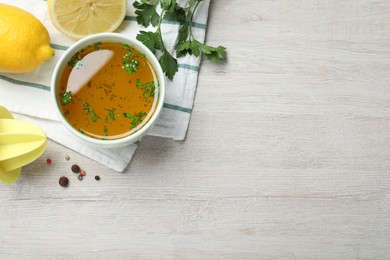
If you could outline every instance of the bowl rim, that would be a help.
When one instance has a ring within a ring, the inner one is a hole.
[[[165,78],[161,66],[156,57],[144,44],[133,38],[117,33],[107,32],[109,33],[99,33],[88,36],[76,42],[69,47],[60,58],[54,69],[51,80],[51,88],[52,100],[54,103],[54,108],[58,118],[67,129],[76,136],[85,141],[91,144],[103,147],[115,147],[124,146],[140,140],[148,131],[152,127],[159,116],[162,109],[165,97]],[[83,134],[74,128],[66,119],[61,111],[57,93],[58,85],[62,72],[70,58],[84,47],[99,42],[116,42],[128,44],[146,55],[147,58],[153,67],[157,76],[158,82],[158,99],[156,108],[149,120],[137,131],[127,136],[117,139],[108,139],[106,140],[93,138]]]

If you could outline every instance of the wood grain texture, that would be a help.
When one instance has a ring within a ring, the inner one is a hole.
[[[143,141],[131,163],[124,173],[119,174],[51,141],[44,155],[38,160],[24,168],[21,179],[13,186],[0,185],[0,259],[388,259],[390,253],[390,2],[386,0],[249,0],[245,1],[215,0],[211,3],[207,41],[210,45],[223,44],[228,48],[228,62],[218,65],[204,60],[200,73],[194,108],[187,138],[182,142],[148,136]],[[72,163],[77,163],[88,172],[86,178],[80,182],[70,170]],[[60,176],[69,176],[70,186],[64,189],[57,184]],[[53,160],[52,166],[45,165],[47,156]],[[95,175],[102,177],[99,183],[93,179]]]

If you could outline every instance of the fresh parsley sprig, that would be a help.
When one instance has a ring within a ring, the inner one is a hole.
[[[187,55],[193,55],[197,57],[202,54],[207,58],[215,62],[218,62],[226,58],[226,49],[222,46],[214,47],[203,44],[196,39],[193,33],[193,23],[194,15],[198,7],[203,0],[187,0],[187,6],[181,6],[174,0],[140,0],[134,2],[137,23],[145,27],[152,26],[157,29],[154,31],[140,31],[136,38],[147,46],[157,57],[166,76],[172,81],[178,69],[177,59],[168,51],[165,45],[161,29],[162,19],[180,22],[178,38],[175,45],[176,57],[179,58]]]

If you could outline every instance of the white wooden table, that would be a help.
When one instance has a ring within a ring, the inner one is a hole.
[[[201,69],[195,103],[187,139],[182,142],[146,136],[126,172],[119,174],[51,141],[43,157],[23,169],[23,174],[16,184],[10,186],[0,185],[0,259],[390,259],[390,0],[214,0],[211,4],[207,41],[210,45],[221,44],[227,46],[229,57],[227,64],[217,65],[204,60]],[[70,170],[72,163],[77,163],[88,172],[86,178],[80,182]],[[58,180],[62,175],[70,178],[69,188],[59,187]],[[50,165],[45,165],[48,157],[54,162]],[[95,174],[102,178],[99,182],[94,179]]]

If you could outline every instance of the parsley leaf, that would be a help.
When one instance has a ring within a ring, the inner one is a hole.
[[[134,2],[133,6],[136,8],[137,22],[145,27],[151,26],[157,27],[156,31],[140,31],[136,38],[145,45],[157,56],[163,70],[168,79],[173,80],[174,76],[178,70],[178,66],[177,59],[166,49],[162,34],[161,25],[163,19],[168,20],[180,22],[178,38],[175,44],[176,57],[179,58],[188,55],[193,55],[197,57],[202,55],[214,62],[218,62],[226,58],[226,48],[222,46],[215,47],[209,46],[198,41],[193,34],[193,24],[194,16],[199,6],[203,0],[193,0],[181,1],[185,5],[181,5],[175,0],[139,0]],[[161,10],[160,14],[157,13],[156,9]]]
[[[190,25],[188,21],[184,21],[181,25],[179,31],[177,43],[178,41],[178,45],[179,44],[187,40],[189,35],[190,30],[189,32]]]
[[[204,0],[189,0],[189,5],[192,6],[203,1]]]
[[[175,3],[174,6],[172,3],[172,6],[168,9],[166,11],[163,18],[167,20],[180,22],[181,23],[185,21],[186,16],[185,11],[182,7]]]
[[[179,57],[183,57],[188,54],[192,55],[191,46],[191,45],[189,41],[184,41],[182,42],[177,44],[176,47],[176,55],[179,59]]]
[[[144,25],[142,26],[147,27],[150,25],[154,26],[154,27],[158,25],[160,17],[156,11],[156,6],[157,8],[158,1],[154,4],[148,4],[147,1],[142,1],[142,3],[140,3],[136,1],[133,5],[137,9],[135,12],[138,25],[139,24]]]
[[[159,61],[165,74],[168,78],[168,79],[173,80],[173,78],[175,74],[178,70],[178,65],[177,61],[168,51],[164,51],[162,56],[159,59]]]
[[[166,10],[169,10],[172,6],[173,8],[175,3],[176,5],[176,1],[174,0],[161,0],[161,7]]]
[[[219,62],[221,60],[226,58],[226,48],[222,46],[214,47],[205,45],[198,41],[194,39],[190,40],[188,40],[177,44],[176,49],[176,53],[177,57],[182,57],[186,55],[187,54],[193,55],[197,57],[201,54],[202,54],[207,58],[215,62]]]
[[[155,54],[157,49],[158,50],[161,49],[161,46],[159,34],[156,32],[144,31],[140,31],[140,32],[136,37],[136,39],[140,41],[142,43],[147,47]]]
[[[200,47],[204,55],[210,60],[216,62],[218,62],[226,58],[226,48],[222,46],[214,47],[209,46],[202,44]]]

